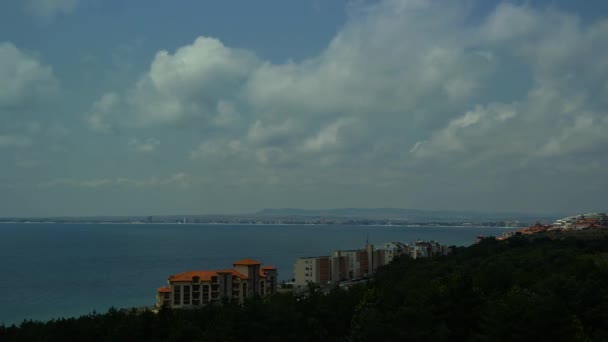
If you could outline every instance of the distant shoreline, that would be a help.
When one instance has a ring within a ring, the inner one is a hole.
[[[165,222],[28,222],[6,221],[1,221],[0,224],[17,224],[21,225],[38,224],[46,224],[50,225],[57,224],[66,224],[73,225],[77,224],[96,225],[202,225],[211,225],[252,226],[344,226],[367,227],[377,227],[422,228],[431,228],[435,227],[448,228],[484,228],[507,229],[515,229],[521,227],[499,226],[465,225],[435,224],[412,224],[408,225],[396,224],[368,224],[346,223],[235,223],[213,222],[200,223],[196,222],[191,223]]]

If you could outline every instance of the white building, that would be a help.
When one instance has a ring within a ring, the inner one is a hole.
[[[331,277],[330,256],[320,256],[318,257],[305,257],[296,259],[294,266],[294,286],[300,287],[305,286],[309,283],[324,284],[330,281]]]

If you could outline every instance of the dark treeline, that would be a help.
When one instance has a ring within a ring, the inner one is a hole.
[[[26,321],[18,326],[0,327],[0,341],[232,341],[236,340],[265,341],[533,341],[608,341],[608,237],[584,240],[574,238],[558,239],[541,238],[531,239],[517,237],[501,242],[491,239],[467,248],[456,248],[451,256],[416,260],[402,258],[380,269],[373,283],[352,288],[348,291],[337,289],[326,295],[314,290],[306,297],[283,294],[264,299],[251,300],[242,306],[228,304],[193,310],[163,310],[159,313],[132,313],[112,310],[104,314],[93,314],[77,318],[38,322]]]

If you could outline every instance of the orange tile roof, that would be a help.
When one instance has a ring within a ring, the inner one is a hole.
[[[245,265],[249,266],[254,265],[261,265],[261,263],[257,261],[250,259],[244,259],[234,262],[234,265]]]
[[[263,270],[276,270],[276,267],[272,266],[264,266],[260,268]]]
[[[220,273],[228,273],[241,279],[247,279],[248,277],[240,273],[233,269],[226,269],[224,270],[211,270],[191,271],[185,272],[170,276],[168,279],[171,282],[188,282],[192,281],[193,277],[199,276],[200,280],[206,282],[211,281],[212,276],[216,276]]]
[[[217,272],[215,271],[206,271],[203,270],[199,271],[190,271],[181,273],[174,275],[169,276],[168,280],[171,282],[172,281],[176,282],[177,281],[192,281],[193,277],[197,276],[199,277],[201,281],[211,281],[211,277],[216,276],[217,276]]]
[[[169,293],[171,292],[171,288],[169,287],[162,287],[158,288],[157,292],[160,293]]]
[[[220,270],[216,272],[219,273],[230,273],[231,275],[239,277],[241,279],[245,279],[249,278],[245,275],[233,269],[226,269],[224,270]]]

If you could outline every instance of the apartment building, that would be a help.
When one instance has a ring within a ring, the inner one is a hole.
[[[294,286],[305,286],[309,283],[325,284],[331,282],[345,281],[364,276],[374,273],[377,268],[385,264],[384,250],[374,250],[373,245],[368,244],[364,249],[342,250],[334,251],[330,256],[306,257],[296,259],[294,266]]]
[[[397,242],[388,242],[383,245],[382,249],[384,252],[384,264],[388,264],[394,260],[397,257],[401,255],[406,254],[408,250],[407,245],[401,242]]]
[[[320,256],[318,257],[305,257],[297,259],[294,265],[294,286],[305,286],[309,283],[325,284],[331,280],[331,270],[330,263],[331,258],[328,256]]]
[[[412,243],[407,246],[408,255],[412,258],[415,259],[423,257],[432,257],[440,255],[446,255],[449,253],[449,249],[447,246],[441,245],[437,242],[433,241],[417,241]]]
[[[298,258],[294,265],[294,286],[298,287],[305,286],[309,283],[325,284],[346,281],[374,274],[378,268],[391,262],[398,256],[406,255],[412,258],[429,257],[448,254],[449,250],[447,246],[443,246],[434,241],[417,241],[410,244],[406,244],[402,242],[389,242],[382,245],[379,249],[375,249],[373,245],[368,243],[363,249],[343,250],[336,250],[329,256],[310,257]]]
[[[157,290],[157,307],[184,308],[193,308],[224,301],[243,303],[244,299],[256,296],[263,297],[276,292],[277,286],[277,271],[275,267],[269,266],[261,266],[260,262],[249,259],[243,259],[233,263],[233,269],[190,271],[168,276],[168,286],[162,287]]]

